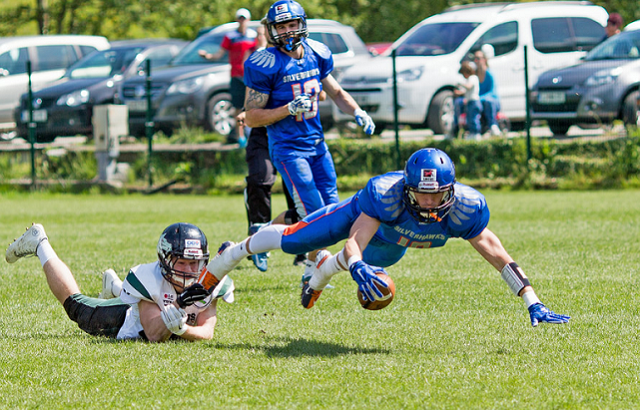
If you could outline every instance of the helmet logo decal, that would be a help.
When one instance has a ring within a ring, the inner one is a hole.
[[[437,169],[421,169],[421,179],[417,186],[419,191],[425,190],[429,191],[438,190],[439,186],[437,179]]]
[[[185,239],[185,247],[183,255],[186,256],[193,256],[198,257],[202,256],[201,241],[197,239]]]
[[[162,237],[160,239],[158,246],[159,250],[160,250],[166,253],[170,253],[172,250],[172,246],[170,242],[165,238],[166,234],[163,233]]]

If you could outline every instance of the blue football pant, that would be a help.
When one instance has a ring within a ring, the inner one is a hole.
[[[357,198],[352,197],[339,203],[326,206],[309,215],[301,221],[286,228],[282,237],[281,248],[284,252],[292,254],[299,254],[331,246],[348,238],[351,227],[361,213],[357,203]],[[406,252],[406,248],[381,240],[377,232],[363,252],[363,260],[370,265],[388,267],[398,262]]]
[[[326,205],[339,202],[336,183],[337,178],[333,161],[330,152],[326,150],[324,154],[305,158],[301,157],[289,157],[285,159],[274,159],[273,163],[282,177],[285,184],[295,203],[298,214],[301,219]]]

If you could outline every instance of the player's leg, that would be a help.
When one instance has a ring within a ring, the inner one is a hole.
[[[289,225],[299,222],[299,217],[295,208],[295,203],[285,184],[283,182],[283,190],[285,197],[287,205],[287,211],[283,214],[284,222],[280,222]],[[307,260],[307,253],[302,253],[304,254],[299,254],[294,257],[293,266],[300,266],[305,264]]]
[[[310,164],[316,188],[322,197],[324,205],[334,204],[339,202],[339,199],[337,185],[337,176],[334,163],[330,153],[327,149],[326,153],[311,158]]]
[[[309,159],[300,157],[287,157],[285,158],[274,158],[273,163],[282,177],[283,181],[292,197],[298,214],[301,219],[318,209],[322,208],[325,204],[323,199],[315,184],[314,178],[309,161]]]
[[[38,256],[46,277],[47,282],[54,296],[62,303],[71,295],[80,292],[79,288],[70,270],[59,258],[53,249],[49,241],[43,226],[39,224],[34,224],[25,231],[25,233],[11,244],[6,251],[6,260],[10,263],[14,263],[19,259],[23,257]]]
[[[241,111],[244,105],[244,101],[246,88],[242,78],[238,77],[232,77],[230,83],[231,102],[234,110],[232,118],[235,118]],[[236,121],[235,128],[232,134],[236,134],[234,139],[231,134],[227,139],[227,143],[239,143],[243,148],[247,142],[244,132],[244,126],[240,124]]]

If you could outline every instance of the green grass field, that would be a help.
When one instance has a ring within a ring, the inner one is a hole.
[[[141,342],[121,342],[89,336],[78,329],[49,292],[37,258],[0,263],[0,408],[292,409],[632,409],[640,404],[639,287],[640,190],[585,192],[485,192],[492,214],[489,225],[530,278],[541,300],[554,311],[573,316],[569,324],[531,327],[524,303],[512,295],[500,275],[463,240],[451,240],[445,248],[412,251],[389,271],[397,286],[396,300],[383,311],[364,311],[357,302],[355,285],[347,273],[337,275],[314,309],[306,310],[299,305],[299,279],[303,269],[292,267],[293,256],[273,251],[266,274],[258,272],[248,260],[231,273],[237,287],[235,304],[221,303],[215,338],[210,342],[152,344]],[[207,233],[213,252],[223,240],[241,240],[247,231],[242,197],[4,194],[0,199],[0,239],[5,246],[33,221],[43,223],[55,249],[75,274],[83,292],[95,297],[100,290],[100,272],[111,266],[123,277],[130,266],[155,260],[155,244],[164,227],[179,220],[195,223]],[[283,197],[276,197],[276,209],[283,209]]]

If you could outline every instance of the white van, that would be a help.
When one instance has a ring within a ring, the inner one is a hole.
[[[31,60],[32,79],[32,88],[36,90],[61,77],[69,66],[88,54],[96,50],[101,50],[109,48],[109,42],[105,37],[97,36],[71,35],[44,35],[40,36],[7,37],[0,40],[0,130],[9,130],[15,127],[13,112],[18,105],[21,95],[28,91],[28,78],[26,62]]]
[[[495,56],[489,59],[489,68],[495,78],[503,112],[516,126],[526,118],[525,102],[524,45],[528,48],[529,87],[534,84],[539,74],[551,68],[567,65],[577,60],[601,41],[605,34],[604,29],[608,16],[606,9],[585,1],[549,1],[526,3],[492,3],[457,6],[423,20],[398,39],[383,55],[365,63],[352,66],[337,80],[373,118],[378,132],[394,122],[392,67],[391,49],[396,51],[396,69],[398,82],[399,122],[413,126],[430,128],[437,134],[444,134],[452,127],[453,105],[452,91],[460,79],[458,72],[462,60],[486,44],[492,44]],[[334,108],[334,120],[347,122],[350,117]]]

